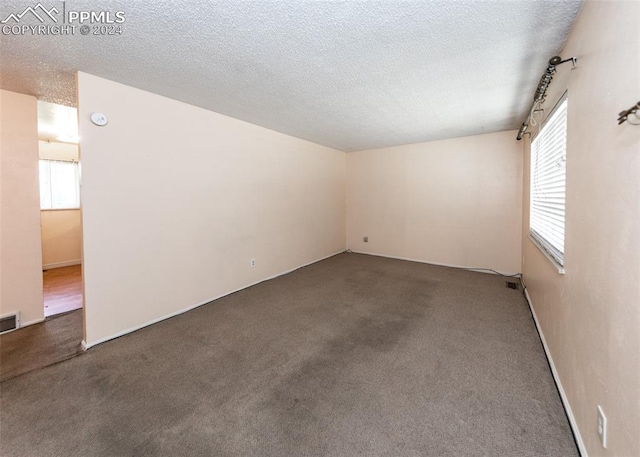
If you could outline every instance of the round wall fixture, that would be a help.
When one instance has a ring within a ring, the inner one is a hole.
[[[92,122],[93,123],[98,126],[105,126],[108,122],[108,120],[105,114],[95,112],[91,114],[90,118]]]

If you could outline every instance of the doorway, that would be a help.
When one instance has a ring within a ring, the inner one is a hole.
[[[81,260],[81,242],[80,175],[77,112],[76,108],[38,101],[39,172],[41,216],[41,239],[42,243],[44,314],[47,318],[83,308]]]

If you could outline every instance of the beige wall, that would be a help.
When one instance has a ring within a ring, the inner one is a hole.
[[[47,210],[41,212],[42,260],[44,269],[47,269],[72,265],[79,264],[81,257],[81,217],[80,210]]]
[[[65,143],[50,141],[38,140],[39,159],[43,159],[72,161],[78,161],[79,157],[78,145],[70,143]]]
[[[86,343],[91,345],[238,289],[345,250],[345,154],[340,152],[212,112],[79,72],[78,92],[83,183],[82,194],[86,328]],[[88,119],[93,111],[108,115],[109,123],[104,127],[93,126]],[[256,267],[250,267],[251,258],[256,258]]]
[[[534,309],[588,456],[640,456],[640,242],[640,126],[616,125],[617,114],[640,100],[640,54],[638,28],[640,2],[587,1],[562,52],[562,58],[578,57],[577,68],[570,71],[570,64],[563,66],[552,84],[547,109],[568,89],[567,198],[566,204],[565,275],[560,275],[527,237],[528,225],[529,141],[525,143],[525,173],[523,259],[523,272]],[[608,449],[602,449],[596,430],[596,405],[601,405],[609,421]]]
[[[355,251],[457,266],[487,268],[513,273],[520,271],[521,256],[522,158],[521,146],[515,142],[515,132],[497,133],[351,153],[347,156],[347,246]],[[369,242],[363,242],[363,236],[369,236]]]
[[[42,261],[40,243],[40,212],[38,174],[37,104],[35,97],[0,90],[0,155],[1,159],[0,194],[0,315],[19,311],[22,326],[44,320],[44,310],[42,288]]]

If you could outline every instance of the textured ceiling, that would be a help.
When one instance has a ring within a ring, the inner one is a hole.
[[[539,79],[549,58],[560,51],[582,1],[478,1],[474,0],[406,1],[231,1],[211,2],[139,0],[132,1],[66,1],[65,10],[124,11],[126,19],[121,36],[66,36],[22,36],[0,35],[0,87],[36,96],[45,101],[75,105],[75,71],[79,70],[163,95],[285,133],[345,151],[352,151],[513,129],[522,123]],[[38,2],[3,0],[0,6],[0,21]],[[63,2],[42,0],[42,6],[62,10]],[[28,14],[21,19],[21,24],[39,22]]]

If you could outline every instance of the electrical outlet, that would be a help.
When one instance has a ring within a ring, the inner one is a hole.
[[[597,405],[597,429],[603,448],[607,449],[607,419],[600,405]]]
[[[364,242],[368,242],[368,236],[364,236],[363,239]]]
[[[250,265],[251,267],[255,267],[256,263],[256,260],[255,259],[251,259],[250,261]]]

